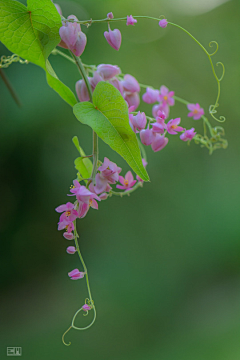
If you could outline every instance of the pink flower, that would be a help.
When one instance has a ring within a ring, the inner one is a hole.
[[[85,274],[85,272],[81,272],[77,269],[76,269],[72,270],[72,271],[68,273],[68,276],[73,280],[77,280],[83,278]]]
[[[74,221],[77,217],[77,212],[74,208],[74,204],[73,204],[69,202],[67,204],[61,205],[54,210],[58,212],[59,213],[64,212],[60,217],[60,222],[64,220],[70,221],[70,222]]]
[[[96,71],[96,73],[95,71],[92,78],[91,76],[89,80],[92,90],[93,92],[96,86],[99,82],[104,80],[100,74]]]
[[[80,185],[80,183],[76,180],[74,180],[73,183],[74,185],[70,190],[71,193],[76,196],[79,203],[83,202],[84,203],[89,205],[89,201],[93,199],[98,199],[96,200],[100,201],[99,197],[94,193],[90,192],[85,186]],[[73,195],[68,195],[71,196]]]
[[[158,92],[160,91],[147,87],[146,92],[147,93],[144,93],[142,97],[143,101],[149,104],[151,104],[157,102],[159,98],[160,93]]]
[[[138,82],[132,75],[126,74],[123,79],[122,83],[124,90],[124,91],[132,93],[139,92],[140,92],[140,86]]]
[[[107,186],[105,190],[105,192],[101,193],[99,196],[100,199],[102,200],[106,200],[108,197],[107,191],[108,192],[112,189],[110,185],[108,183]],[[96,193],[95,188],[92,182],[89,186],[89,190],[92,192]]]
[[[204,114],[204,109],[200,107],[201,106],[197,103],[198,104],[188,104],[187,106],[190,111],[191,111],[188,115],[188,117],[193,117],[194,120],[197,120],[201,118]]]
[[[119,67],[115,65],[105,64],[101,64],[97,66],[97,72],[101,75],[104,80],[109,80],[113,78],[121,73],[121,71]]]
[[[87,40],[86,36],[81,30],[80,24],[76,22],[67,22],[59,29],[59,33],[62,40],[59,46],[70,49],[76,56],[80,56],[83,52],[85,48]],[[73,20],[78,21],[77,17],[73,15],[71,15],[67,18]]]
[[[180,118],[175,118],[177,119],[173,119],[168,122],[166,126],[167,126],[167,130],[169,134],[175,134],[173,135],[177,134],[177,132],[181,131],[185,131],[183,130],[185,129],[180,126],[178,126],[181,120]]]
[[[180,135],[180,139],[184,141],[191,141],[194,137],[196,134],[196,132],[194,130],[196,129],[192,128],[188,130],[184,130],[186,131]]]
[[[156,152],[162,150],[167,144],[169,140],[169,139],[165,137],[158,134],[155,134],[154,139],[151,145],[153,151]]]
[[[109,184],[114,184],[118,181],[119,177],[119,173],[120,173],[122,169],[105,157],[103,164],[97,169],[101,172],[96,174],[96,185],[94,188],[96,193],[99,194],[106,191],[108,192],[109,190]]]
[[[147,129],[143,130],[140,131],[140,136],[141,142],[145,145],[151,145],[154,139],[154,135],[151,128],[150,130],[148,125]]]
[[[157,121],[161,120],[165,120],[167,117],[164,111],[158,110],[157,113],[156,119]]]
[[[117,78],[114,78],[110,80],[109,83],[111,83],[121,94],[122,96],[123,94],[123,87],[121,83]]]
[[[81,102],[90,100],[88,90],[86,86],[85,81],[81,79],[82,80],[77,81],[75,87],[78,98]],[[94,72],[93,77],[88,77],[88,79],[90,83],[92,91],[94,91],[95,88],[98,83],[99,82],[104,80],[101,75],[97,72]]]
[[[158,133],[163,134],[167,126],[166,126],[164,118],[160,117],[157,117],[156,120],[157,120],[156,123],[153,123],[152,128],[153,133]]]
[[[144,167],[146,168],[146,167],[148,163],[144,160],[146,159],[142,158],[142,162]],[[139,182],[143,182],[143,180],[137,175],[136,174],[136,178]]]
[[[131,15],[129,16],[127,16],[127,21],[126,25],[134,25],[134,23],[137,23],[137,20],[132,17],[134,16]]]
[[[119,176],[119,182],[124,186],[118,185],[116,185],[116,188],[124,190],[128,190],[132,188],[135,184],[138,181],[134,180],[132,173],[130,172],[132,171],[128,171],[125,176],[125,179],[123,176]]]
[[[60,220],[58,224],[58,229],[59,231],[65,229],[66,229],[69,234],[73,229],[74,231],[74,226],[73,222],[67,219],[62,219],[64,220]]]
[[[114,48],[115,50],[119,50],[119,49],[121,45],[121,32],[117,29],[115,29],[112,31],[109,26],[109,30],[104,32],[104,35],[106,39],[110,46]]]
[[[82,308],[84,311],[88,311],[92,309],[92,307],[87,304],[86,304],[82,306]]]
[[[163,86],[161,86],[160,90],[159,101],[163,103],[162,104],[163,106],[167,105],[172,106],[174,105],[175,101],[173,97],[174,95],[174,91],[169,91],[167,87]]]
[[[168,21],[165,19],[163,19],[159,21],[159,25],[162,29],[163,28],[167,27]]]
[[[98,209],[98,204],[96,200],[92,198],[90,198],[88,204],[83,202],[79,202],[78,217],[80,218],[84,218],[88,212],[90,208],[90,207],[94,209]],[[101,200],[99,196],[100,202]]]
[[[112,12],[111,12],[107,14],[107,18],[112,19],[114,18],[112,17],[114,17]]]
[[[124,98],[127,103],[129,107],[134,107],[134,110],[131,111],[133,111],[136,110],[139,105],[140,101],[140,98],[138,92],[134,92],[136,93],[126,93],[124,94]]]
[[[66,250],[67,253],[69,254],[73,254],[77,251],[75,247],[73,246],[69,246]]]
[[[138,131],[136,130],[141,130],[145,128],[147,123],[147,121],[145,113],[143,111],[141,114],[140,110],[137,115],[133,116],[135,115],[130,114],[129,116],[130,124],[134,132]]]
[[[161,104],[154,105],[152,109],[152,113],[155,118],[158,116],[159,111],[162,112],[164,112],[165,116],[165,119],[168,118],[169,114],[169,108],[168,104],[165,104],[163,107],[163,104],[159,103]]]

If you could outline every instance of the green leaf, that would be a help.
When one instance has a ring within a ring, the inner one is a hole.
[[[74,162],[75,166],[75,167],[78,171],[83,179],[87,179],[91,177],[91,172],[90,175],[84,163],[85,158],[84,160],[82,157],[77,157],[79,158],[76,158]]]
[[[137,174],[145,181],[149,181],[148,175],[142,163],[142,160],[136,136],[129,124],[129,117],[127,104],[117,89],[111,84],[104,82],[99,82],[97,85],[93,94],[93,104],[88,102],[83,102],[76,104],[73,108],[73,112],[79,121],[90,126],[102,140],[106,142],[111,148],[122,156],[134,171]]]
[[[27,60],[43,68],[46,72],[47,79],[49,86],[53,88],[66,102],[73,106],[77,103],[75,96],[71,90],[58,79],[47,59],[51,52],[60,42],[59,29],[62,25],[60,16],[51,0],[28,0],[28,7],[16,1],[12,0],[0,0],[0,40],[9,50]]]
[[[59,80],[51,65],[49,61],[47,59],[46,64],[46,75],[47,81],[50,87],[52,87],[69,105],[73,107],[77,102],[76,98],[73,92],[63,83]]]
[[[78,137],[76,136],[74,136],[72,140],[75,146],[79,152],[81,156],[81,157],[77,158],[74,163],[75,163],[75,167],[79,172],[83,179],[84,178],[90,178],[92,173],[92,168],[93,166],[91,160],[88,158],[86,158],[82,159],[82,157],[87,156],[85,154],[85,153],[81,147],[80,148]],[[81,162],[80,160],[81,159]]]
[[[35,64],[40,66],[45,69],[45,63],[52,50],[55,48],[60,41],[59,29],[62,25],[61,22],[61,18],[51,0],[28,0],[28,7],[14,0],[0,0],[0,39],[7,48],[14,53]]]

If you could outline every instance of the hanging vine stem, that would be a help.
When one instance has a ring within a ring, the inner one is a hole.
[[[213,47],[213,45],[216,45],[216,49],[213,53],[209,53],[205,47],[188,31],[179,25],[176,24],[171,22],[168,22],[168,24],[176,27],[180,29],[190,36],[202,49],[206,54],[207,55],[210,62],[213,74],[217,82],[217,97],[214,105],[210,105],[209,110],[210,115],[217,121],[219,122],[223,122],[227,119],[223,116],[219,116],[219,120],[214,114],[218,113],[216,109],[219,105],[220,91],[221,90],[220,85],[225,73],[225,68],[223,63],[222,62],[218,62],[217,61],[216,66],[221,65],[222,67],[222,74],[220,78],[217,75],[211,57],[215,55],[217,53],[219,46],[217,42],[216,41],[212,41],[209,43],[209,47]],[[128,17],[118,18],[114,18],[112,19],[106,18],[98,20],[93,20],[93,19],[82,21],[77,21],[73,19],[67,19],[63,17],[62,16],[62,20],[65,22],[76,22],[82,25],[86,25],[88,27],[92,25],[93,23],[108,22],[108,23],[118,21],[126,21]],[[142,18],[159,21],[162,17],[163,19],[165,17],[162,15],[158,18],[146,16],[142,16],[134,15],[134,19]]]
[[[91,308],[92,309],[94,314],[92,322],[87,326],[82,328],[75,326],[75,320],[77,316],[83,309],[82,307],[76,311],[72,319],[71,325],[65,332],[62,337],[62,341],[64,345],[69,346],[71,345],[71,342],[67,343],[65,341],[65,336],[72,328],[76,330],[86,330],[91,327],[94,323],[96,319],[96,310],[93,299],[92,298],[89,281],[87,268],[83,259],[82,255],[80,251],[78,240],[79,236],[77,232],[76,225],[76,219],[74,222],[74,240],[77,252],[82,265],[84,270],[86,282],[88,293],[89,299],[87,298],[84,303],[88,302],[88,304]],[[89,315],[88,314],[88,310],[85,316]]]
[[[223,116],[220,116],[219,119],[213,115],[217,113],[216,109],[219,105],[220,91],[220,83],[222,80],[224,76],[225,72],[225,68],[223,63],[221,62],[217,62],[216,66],[221,65],[223,70],[220,79],[217,75],[211,57],[217,53],[219,47],[217,42],[216,41],[212,41],[209,43],[209,47],[212,47],[214,43],[216,46],[215,50],[211,55],[202,44],[189,32],[185,29],[179,25],[169,22],[167,23],[180,29],[186,33],[201,47],[208,57],[210,62],[213,74],[217,82],[218,89],[217,92],[217,97],[214,105],[210,105],[209,110],[210,115],[217,121],[219,122],[223,122],[227,119]]]
[[[66,335],[72,328],[76,330],[85,330],[91,327],[94,323],[96,319],[96,309],[92,297],[89,282],[88,274],[86,266],[79,248],[78,238],[79,236],[77,232],[76,225],[76,220],[74,220],[74,240],[77,252],[82,265],[84,269],[85,276],[88,293],[89,298],[88,304],[94,312],[94,316],[92,322],[88,326],[81,328],[74,325],[75,320],[80,311],[84,310],[82,307],[76,311],[72,319],[71,325],[63,335],[62,340],[64,345],[68,346],[72,343],[70,342],[67,344],[64,339]],[[88,78],[83,65],[79,57],[75,56],[72,52],[70,52],[86,85],[89,95],[90,100],[92,103],[92,95],[93,97],[91,86],[89,82]],[[98,138],[97,134],[93,130],[93,154],[91,155],[93,158],[93,169],[91,177],[95,182],[96,171],[97,173],[98,155]],[[66,55],[64,57],[70,60],[71,58]],[[87,311],[84,316],[88,315]]]

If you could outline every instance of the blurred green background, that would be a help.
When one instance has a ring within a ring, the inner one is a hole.
[[[85,332],[71,331],[65,338],[73,344],[66,348],[61,341],[62,334],[69,327],[72,316],[83,303],[87,294],[84,280],[75,282],[68,280],[67,272],[80,266],[77,256],[66,255],[65,249],[69,244],[57,230],[58,215],[53,209],[68,200],[66,195],[76,174],[73,163],[77,153],[71,141],[76,134],[87,154],[91,152],[91,130],[76,121],[69,106],[46,84],[44,72],[36,66],[15,64],[4,70],[24,105],[19,110],[0,78],[0,97],[1,129],[0,133],[1,257],[1,277],[2,281],[0,359],[7,358],[6,346],[22,346],[23,358],[31,360],[54,359],[143,360],[240,360],[240,289],[239,152],[239,97],[240,93],[239,62],[240,5],[238,0],[224,1],[173,0],[119,1],[76,0],[72,1],[59,1],[65,16],[75,14],[79,19],[102,18],[111,10],[117,18],[132,14],[155,16],[165,15],[168,20],[179,24],[191,31],[206,47],[211,40],[219,41],[219,50],[213,62],[222,61],[226,66],[226,75],[222,83],[219,113],[228,119],[224,125],[229,145],[228,150],[218,150],[210,157],[206,149],[192,143],[190,147],[173,135],[166,149],[155,154],[148,147],[148,172],[152,180],[128,198],[111,198],[99,204],[99,211],[91,210],[85,219],[79,221],[80,246],[88,268],[93,296],[97,309],[97,321],[91,329]],[[206,55],[186,34],[170,26],[163,30],[159,28],[157,22],[142,20],[133,27],[126,27],[125,22],[115,24],[122,32],[122,45],[118,53],[109,46],[103,36],[107,24],[94,25],[87,30],[88,44],[81,60],[88,64],[110,63],[119,65],[124,73],[130,73],[141,82],[158,88],[163,84],[175,91],[176,95],[194,103],[198,102],[207,110],[216,98],[216,84]],[[63,58],[51,55],[51,61],[59,77],[73,89],[79,77],[77,69]],[[192,123],[188,118],[185,106],[178,104],[172,109],[172,117],[180,116],[185,126],[194,126],[202,133],[201,121]],[[123,173],[130,170],[123,160],[106,145],[100,142],[100,159],[106,156],[123,167]],[[80,315],[77,322],[79,326],[87,324],[90,319]],[[150,114],[151,105],[142,104],[141,109]],[[8,54],[7,50],[1,45],[0,54]],[[209,117],[214,126],[219,125]]]

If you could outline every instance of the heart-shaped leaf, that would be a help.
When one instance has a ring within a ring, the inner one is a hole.
[[[129,117],[127,104],[117,89],[111,84],[104,82],[99,82],[97,85],[93,94],[93,104],[88,102],[83,102],[76,104],[73,108],[73,112],[79,121],[90,126],[97,134],[105,142],[114,150],[123,157],[133,170],[137,174],[145,181],[149,181],[148,175],[142,163],[141,155],[136,136],[129,124]]]
[[[51,0],[28,0],[28,5],[27,7],[15,0],[0,0],[0,40],[10,51],[35,64],[42,67],[46,72],[47,80],[50,86],[67,102],[72,106],[77,102],[75,97],[71,90],[59,80],[49,64],[46,62],[51,52],[60,42],[59,29],[62,25],[60,16]]]

